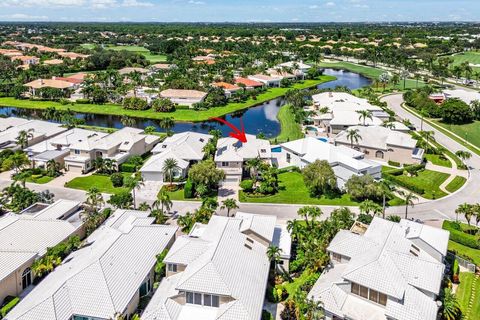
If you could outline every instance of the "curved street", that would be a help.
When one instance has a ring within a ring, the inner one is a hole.
[[[480,201],[480,157],[440,131],[431,126],[427,123],[423,121],[423,130],[428,131],[434,131],[436,141],[454,153],[459,150],[469,151],[473,156],[466,162],[470,170],[470,176],[463,188],[453,194],[437,200],[416,204],[413,208],[409,208],[409,216],[421,219],[436,214],[440,218],[446,218],[455,219],[455,209],[462,203],[475,203]],[[419,130],[421,127],[422,120],[409,112],[402,107],[403,97],[401,93],[384,96],[381,100],[387,102],[388,107],[392,109],[400,118],[410,120],[413,125]],[[400,215],[404,213],[404,207],[394,207],[387,210],[388,214],[398,214]],[[458,218],[463,220],[463,217]]]

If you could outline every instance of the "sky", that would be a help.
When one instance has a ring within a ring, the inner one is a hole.
[[[0,21],[96,21],[100,22],[129,21],[152,22],[350,22],[405,21],[480,21],[480,0],[0,0]]]

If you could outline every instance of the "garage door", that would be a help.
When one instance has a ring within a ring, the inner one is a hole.
[[[163,182],[163,173],[159,172],[143,172],[142,175],[143,180],[146,181],[156,181]]]
[[[75,172],[82,173],[83,168],[80,166],[68,165],[68,170],[72,172]]]

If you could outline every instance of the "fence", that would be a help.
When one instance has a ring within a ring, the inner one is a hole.
[[[473,263],[458,256],[450,252],[448,252],[447,255],[452,257],[455,258],[460,266],[466,268],[468,271],[469,272],[475,273],[476,269],[476,265]]]

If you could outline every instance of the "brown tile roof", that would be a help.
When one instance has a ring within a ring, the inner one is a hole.
[[[263,83],[252,80],[246,78],[238,77],[240,78],[236,78],[235,81],[238,84],[243,84],[248,87],[262,87],[263,85]]]

